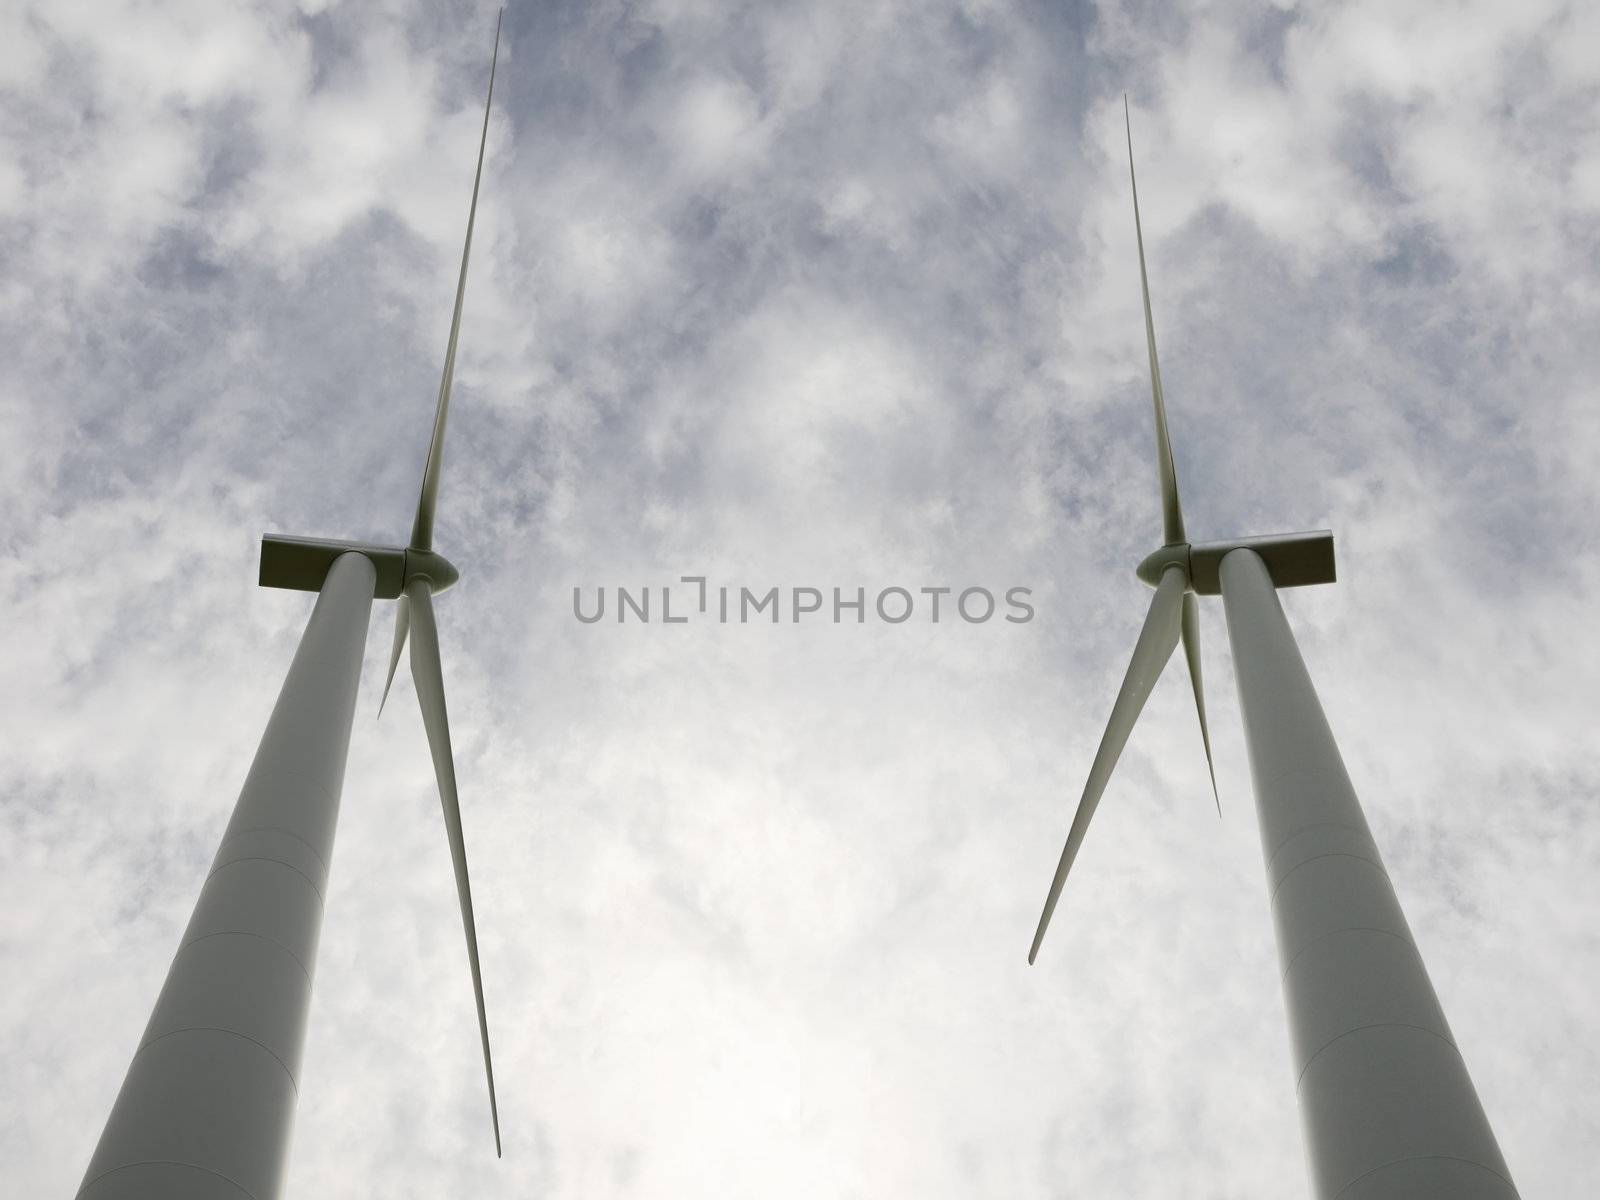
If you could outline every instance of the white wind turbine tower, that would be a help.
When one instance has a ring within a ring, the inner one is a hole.
[[[1517,1192],[1420,957],[1276,594],[1278,588],[1334,581],[1332,534],[1324,531],[1196,544],[1187,541],[1177,488],[1157,356],[1133,169],[1130,123],[1128,146],[1151,381],[1165,544],[1140,563],[1137,574],[1156,591],[1069,832],[1028,957],[1033,962],[1093,813],[1145,701],[1180,639],[1185,647],[1208,763],[1211,757],[1201,685],[1196,594],[1224,596],[1276,933],[1310,1175],[1317,1200],[1510,1200]]]
[[[462,260],[434,422],[410,544],[406,548],[270,535],[263,538],[260,584],[320,593],[211,869],[78,1193],[80,1200],[266,1200],[279,1196],[285,1171],[325,892],[370,610],[374,598],[400,600],[390,680],[410,629],[411,666],[438,783],[459,898],[478,1017],[497,1155],[500,1138],[478,952],[432,599],[458,579],[457,569],[433,550],[433,528],[451,390],[500,34],[498,23]]]

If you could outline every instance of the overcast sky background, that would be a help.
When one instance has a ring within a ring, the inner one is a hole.
[[[1158,333],[1183,500],[1194,537],[1334,528],[1341,581],[1284,600],[1466,1059],[1525,1196],[1589,1196],[1600,1135],[1599,545],[1600,8],[1546,3],[1117,6],[906,3],[758,4],[514,4],[507,16],[437,533],[463,581],[437,603],[507,1148],[495,1162],[448,852],[410,680],[375,723],[392,609],[374,605],[293,1144],[290,1196],[1281,1198],[1306,1194],[1277,965],[1220,601],[1201,604],[1223,821],[1216,820],[1181,661],[1166,674],[1117,772],[1035,968],[1024,954],[1147,598],[1131,570],[1160,534],[1121,104],[1131,100]],[[161,983],[311,604],[254,586],[262,532],[403,541],[411,519],[445,339],[495,15],[488,4],[6,3],[0,4],[0,727],[0,1154],[13,1195],[68,1196],[77,1185]],[[685,573],[732,585],[1033,587],[1032,624],[579,625],[571,589],[669,584]]]

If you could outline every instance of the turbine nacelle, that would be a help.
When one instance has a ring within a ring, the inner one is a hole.
[[[433,595],[445,591],[459,580],[459,571],[446,558],[434,551],[340,540],[269,534],[263,536],[258,582],[260,586],[319,592],[333,562],[343,553],[359,552],[374,562],[377,574],[374,595],[375,599],[397,599],[413,580],[424,580]]]
[[[1220,595],[1220,569],[1222,560],[1231,550],[1247,548],[1259,555],[1267,567],[1275,587],[1282,588],[1335,582],[1334,536],[1328,529],[1283,534],[1265,535],[1196,544],[1183,542],[1165,545],[1152,552],[1136,568],[1137,577],[1151,587],[1158,586],[1165,571],[1174,565],[1183,571],[1188,590],[1201,595]]]

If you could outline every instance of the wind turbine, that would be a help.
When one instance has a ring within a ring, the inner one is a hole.
[[[1334,581],[1332,533],[1319,531],[1195,544],[1186,540],[1158,363],[1125,97],[1125,119],[1153,402],[1164,541],[1136,570],[1156,590],[1057,866],[1028,958],[1033,963],[1087,828],[1145,701],[1180,638],[1186,652],[1209,767],[1210,757],[1199,662],[1198,595],[1222,594],[1234,660],[1276,934],[1310,1174],[1318,1200],[1507,1200],[1518,1195],[1412,937],[1277,596],[1277,589]]]
[[[287,1157],[323,904],[372,600],[399,599],[390,683],[409,629],[411,666],[436,775],[458,893],[479,1024],[497,1156],[501,1146],[479,959],[432,598],[458,580],[457,570],[432,547],[445,433],[500,36],[499,18],[460,272],[432,432],[410,543],[405,548],[275,535],[263,537],[260,585],[315,591],[318,597],[200,897],[78,1192],[79,1200],[270,1200],[280,1194]]]

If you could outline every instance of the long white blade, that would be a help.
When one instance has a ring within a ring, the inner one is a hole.
[[[1164,539],[1168,545],[1186,541],[1167,423],[1156,345],[1139,210],[1131,140],[1131,124],[1125,95],[1125,117],[1141,282],[1154,407],[1159,476],[1162,504]]]
[[[410,624],[409,603],[408,597],[403,594],[397,598],[396,619],[395,629],[385,685],[378,712],[380,718],[388,695],[391,689],[402,650],[405,644]]]
[[[1055,874],[1029,954],[1030,965],[1035,960],[1067,876],[1111,774],[1152,689],[1179,640],[1181,601],[1186,586],[1182,569],[1169,566],[1158,585],[1123,682],[1098,749]]]
[[[417,577],[407,584],[406,593],[412,610],[411,667],[435,769],[455,876],[474,991],[498,1157],[501,1152],[500,1131],[473,908],[448,723],[437,636],[428,581]]]
[[[1197,596],[1191,592],[1185,592],[1183,597],[1182,618],[1182,639],[1187,662],[1217,810],[1220,818],[1220,797],[1217,789],[1206,715],[1202,680]]]
[[[410,546],[420,550],[430,550],[441,468],[443,448],[463,306],[475,217],[491,107],[503,9],[497,22],[489,85],[459,277],[434,423]]]

